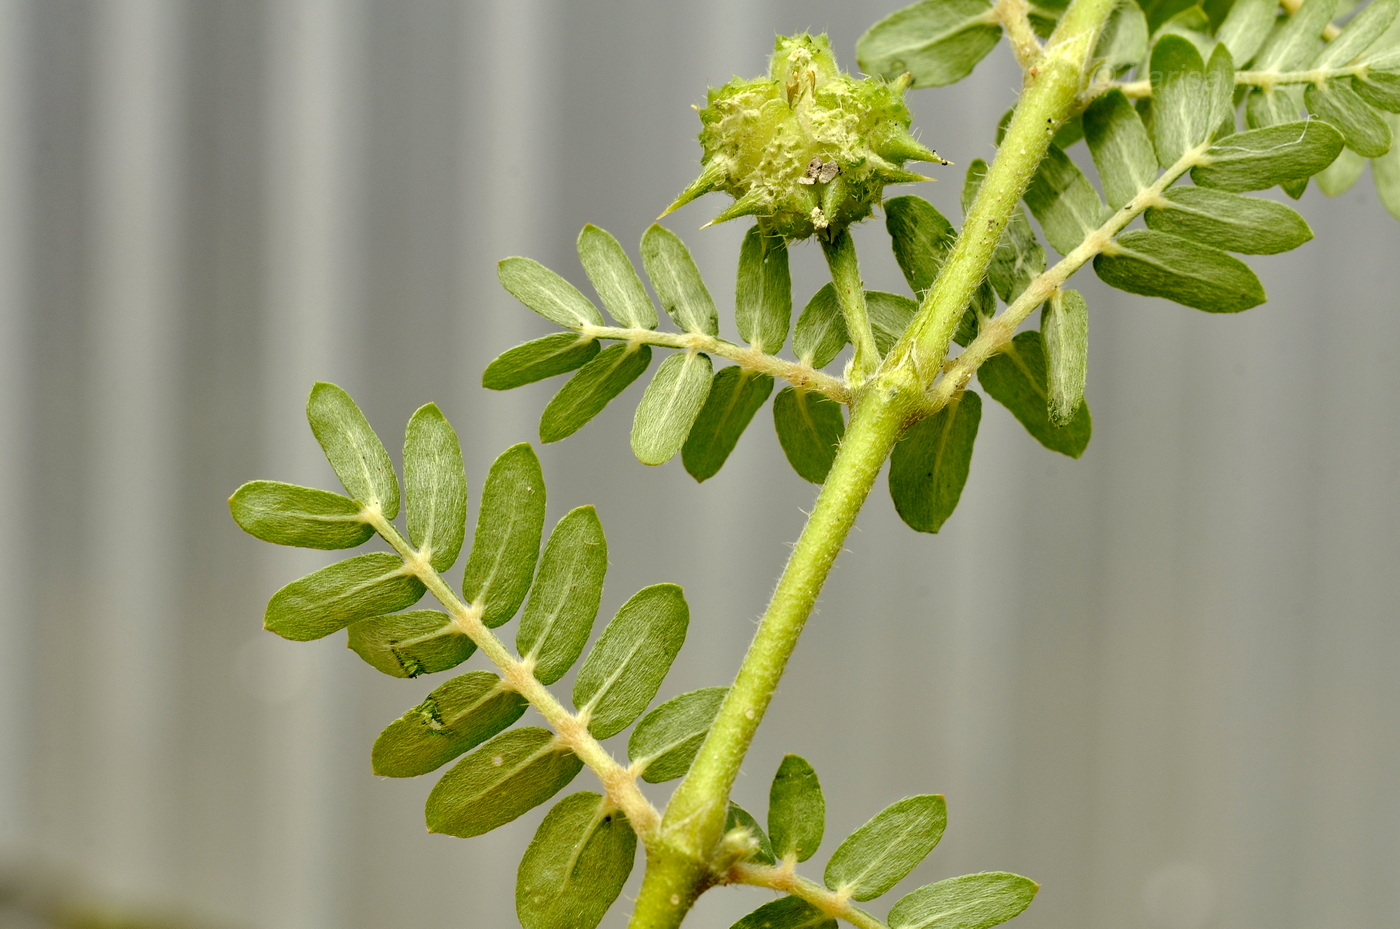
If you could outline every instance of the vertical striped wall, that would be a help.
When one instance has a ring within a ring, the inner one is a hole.
[[[0,0],[0,840],[0,927],[43,927],[43,914],[74,907],[169,917],[191,927],[266,929],[511,926],[514,868],[540,814],[469,842],[425,834],[420,808],[431,782],[374,779],[367,758],[374,735],[435,685],[381,678],[332,640],[293,646],[259,630],[266,596],[328,556],[267,548],[236,531],[224,500],[244,480],[263,477],[333,486],[301,412],[311,382],[332,379],[352,391],[392,446],[413,408],[435,399],[461,431],[474,500],[491,459],[511,443],[532,439],[550,383],[499,396],[479,388],[480,371],[493,355],[548,328],[498,289],[494,261],[527,253],[579,281],[573,239],[585,221],[611,229],[628,247],[696,170],[695,114],[706,85],[761,70],[775,31],[827,30],[848,67],[855,38],[885,7],[789,0],[703,4],[324,0]],[[831,844],[889,802],[917,791],[948,795],[950,831],[916,878],[1009,868],[1041,881],[1041,897],[1019,926],[1175,929],[1392,925],[1400,903],[1400,571],[1400,311],[1395,294],[1400,233],[1363,183],[1338,199],[1303,198],[1318,240],[1289,255],[1254,260],[1271,302],[1224,319],[1082,283],[1091,307],[1093,444],[1078,463],[1039,449],[1003,410],[988,408],[962,509],[937,537],[915,535],[898,523],[881,485],[849,542],[737,789],[740,803],[762,812],[770,773],[788,750],[811,758],[827,786]],[[649,582],[683,583],[693,611],[690,639],[662,696],[728,681],[815,490],[790,473],[762,413],[723,472],[699,487],[678,466],[640,467],[625,442],[639,385],[579,435],[543,450],[552,520],[582,502],[598,505],[612,555],[604,612]],[[963,87],[914,95],[921,137],[960,165],[992,154],[991,135],[1019,80],[1002,49]],[[703,202],[667,220],[690,244],[724,309],[741,227],[696,231],[716,206]],[[767,896],[733,889],[705,896],[693,924],[721,929]],[[875,221],[861,233],[866,276],[872,287],[902,288]],[[961,167],[919,191],[956,216]],[[819,286],[819,252],[794,252],[799,300]]]

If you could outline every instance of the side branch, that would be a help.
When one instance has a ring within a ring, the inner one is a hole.
[[[997,0],[993,10],[993,15],[1006,31],[1012,50],[1023,70],[1027,70],[1037,62],[1043,48],[1030,23],[1029,16],[1029,6],[1025,0]]]
[[[1164,192],[1179,178],[1197,164],[1211,143],[1206,142],[1186,152],[1151,185],[1143,189],[1065,257],[1032,280],[1016,300],[994,319],[982,326],[979,334],[962,353],[948,363],[940,379],[929,393],[929,408],[936,410],[943,408],[955,395],[963,390],[982,363],[1010,342],[1020,324],[1059,289],[1072,274],[1097,255],[1111,248],[1115,236],[1141,213],[1162,202]]]
[[[725,877],[728,882],[769,888],[801,898],[828,916],[841,919],[861,929],[889,929],[885,923],[851,903],[849,898],[794,873],[792,863],[770,866],[745,862],[734,865]]]
[[[463,602],[437,571],[404,539],[395,526],[376,512],[371,521],[377,531],[404,560],[406,568],[423,582],[446,609],[455,624],[501,672],[503,681],[528,701],[555,730],[557,739],[577,755],[599,778],[610,802],[623,811],[644,844],[654,835],[661,816],[638,787],[635,773],[619,764],[612,756],[588,731],[586,722],[563,706],[548,688],[535,677],[532,664],[516,658],[504,644],[481,620],[480,611]]]
[[[851,401],[851,394],[843,380],[798,362],[790,361],[702,333],[671,333],[639,328],[584,326],[577,330],[585,338],[615,340],[702,352],[729,360],[748,370],[773,376],[800,387],[819,392],[835,402],[847,404]]]
[[[1295,71],[1235,71],[1235,86],[1270,88],[1277,86],[1320,83],[1355,76],[1363,76],[1367,71],[1367,65],[1352,65],[1337,68]],[[1149,79],[1128,82],[1105,82],[1094,86],[1084,99],[1085,104],[1111,89],[1120,89],[1128,98],[1139,99],[1152,97],[1152,88]]]

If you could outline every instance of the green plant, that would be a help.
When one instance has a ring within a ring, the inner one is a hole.
[[[820,885],[797,871],[817,850],[825,827],[817,775],[801,757],[785,757],[773,779],[765,825],[728,801],[731,785],[830,568],[887,458],[894,507],[913,529],[936,533],[953,512],[968,472],[982,404],[971,377],[1048,448],[1077,458],[1091,437],[1086,404],[1087,305],[1065,282],[1088,262],[1108,285],[1213,312],[1239,312],[1264,301],[1259,279],[1235,254],[1281,253],[1312,237],[1305,221],[1285,203],[1242,195],[1277,185],[1296,198],[1314,175],[1328,193],[1347,188],[1370,157],[1380,198],[1400,216],[1400,25],[1400,0],[1373,0],[1340,26],[1341,0],[1182,3],[1087,0],[1031,6],[1020,0],[926,0],[880,21],[857,45],[865,82],[841,74],[823,37],[779,39],[768,76],[716,89],[701,114],[702,173],[670,209],[717,190],[735,198],[713,221],[756,216],[739,256],[734,316],[741,342],[720,338],[718,310],[682,241],[657,224],[642,235],[643,270],[679,332],[662,332],[653,300],[616,238],[590,225],[579,236],[580,261],[615,325],[565,279],[525,257],[501,262],[501,283],[527,306],[564,330],[507,351],[485,370],[484,386],[500,390],[576,371],[542,412],[540,439],[557,442],[579,429],[649,367],[655,349],[668,349],[637,409],[631,443],[640,461],[657,466],[677,456],[699,481],[715,474],[780,378],[772,415],[793,470],[823,487],[733,685],[690,691],[647,711],[685,635],[689,612],[679,587],[659,583],[635,594],[607,625],[576,672],[570,709],[550,690],[582,657],[594,627],[607,561],[605,535],[591,507],[571,510],[544,539],[544,477],[528,445],[507,449],[487,475],[461,585],[445,580],[465,545],[467,489],[456,433],[433,404],[412,416],[403,449],[406,529],[394,525],[402,495],[389,455],[352,400],[333,384],[313,388],[307,416],[349,496],[265,481],[244,485],[230,501],[238,524],[266,541],[328,549],[354,548],[378,534],[393,550],[356,556],[286,585],[268,604],[266,627],[291,639],[315,639],[348,627],[349,646],[371,665],[398,678],[450,670],[481,651],[495,670],[473,670],[445,682],[379,736],[372,755],[377,773],[413,777],[454,762],[427,800],[428,827],[461,837],[482,834],[549,800],[588,766],[602,791],[569,794],[546,814],[520,865],[516,907],[527,928],[595,926],[620,893],[641,842],[648,864],[631,922],[638,929],[677,926],[700,893],[717,884],[748,883],[785,892],[739,926],[986,927],[1011,919],[1030,903],[1036,885],[1006,872],[963,876],[911,891],[881,920],[855,905],[891,890],[939,841],[945,820],[942,797],[922,795],[891,803],[833,850]],[[1022,95],[1001,126],[997,158],[968,165],[961,230],[917,196],[883,199],[885,186],[919,179],[905,163],[942,160],[912,137],[903,92],[961,80],[1005,35],[1026,72]],[[912,296],[864,291],[851,227],[878,207]],[[807,302],[793,327],[787,245],[800,238],[817,238],[833,278]],[[639,785],[679,779],[667,805],[658,810]],[[624,766],[602,743],[633,725]],[[1067,153],[1084,141],[1102,192]],[[550,728],[512,726],[533,705]],[[495,633],[520,612],[513,650]],[[1061,258],[1051,264],[1020,203]],[[852,356],[841,375],[824,372],[850,343]],[[430,590],[443,610],[411,609]],[[1039,329],[1018,330],[1040,308]]]

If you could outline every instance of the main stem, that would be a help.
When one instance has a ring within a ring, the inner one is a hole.
[[[730,789],[828,573],[894,443],[922,406],[924,393],[941,368],[956,324],[984,275],[1002,231],[1083,86],[1087,61],[1115,0],[1072,0],[1049,42],[1028,68],[1025,89],[1004,139],[946,265],[911,326],[861,392],[835,460],[737,676],[689,773],[674,793],[648,851],[647,870],[630,925],[632,929],[675,929],[701,892],[718,879],[717,869],[724,865],[721,843]],[[838,250],[832,269],[834,278],[845,263]]]
[[[961,232],[932,289],[928,292],[913,323],[888,354],[883,369],[907,368],[926,385],[931,384],[941,368],[959,320],[981,282],[1006,225],[1048,149],[1054,135],[1071,111],[1084,83],[1085,69],[1100,31],[1114,5],[1114,0],[1073,0],[1046,46],[1028,67],[1023,92],[997,153],[969,210]]]
[[[667,929],[676,925],[711,878],[711,856],[722,834],[730,788],[825,580],[883,464],[914,407],[903,391],[877,383],[859,401],[820,495],[789,560],[736,679],[691,770],[668,804],[657,846],[649,850],[648,868],[631,923],[632,929]]]

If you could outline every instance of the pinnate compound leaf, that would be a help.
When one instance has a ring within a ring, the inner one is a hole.
[[[1377,46],[1370,49],[1364,59],[1369,63],[1393,67],[1400,58],[1400,16],[1397,16],[1397,21],[1392,23],[1388,29],[1381,37]]]
[[[685,638],[690,613],[681,588],[673,584],[658,584],[640,590],[621,607],[590,652],[576,679],[573,691],[574,706],[588,711],[589,731],[598,739],[607,738],[621,731],[641,714],[656,694]]]
[[[1197,185],[1237,192],[1267,189],[1276,184],[1313,175],[1328,167],[1342,150],[1344,139],[1339,131],[1323,121],[1309,120],[1285,123],[1238,133],[1218,140],[1203,156],[1203,161],[1191,170],[1191,177]]]
[[[819,848],[825,825],[825,801],[815,770],[803,757],[789,753],[782,760],[771,784],[769,795],[768,825],[773,851],[778,858],[791,857],[800,862],[809,859]]]
[[[1085,138],[1103,185],[1108,204],[1114,209],[1120,209],[1157,180],[1158,170],[1155,154],[1147,132],[1135,108],[1122,91],[1115,89],[1096,99],[1085,112],[1083,119]]]
[[[1400,8],[1400,0],[1374,0],[1350,20],[1335,39],[1324,46],[1309,66],[1309,70],[1323,70],[1344,67],[1360,57],[1380,39],[1395,20]]]
[[[653,224],[643,235],[641,249],[644,267],[665,310],[683,331],[718,336],[718,317],[715,305],[686,246],[676,235],[658,224]]]
[[[518,654],[535,660],[534,675],[544,684],[553,684],[571,668],[582,652],[597,616],[607,565],[607,545],[602,526],[593,507],[583,506],[570,511],[555,526],[544,549],[521,620],[516,639]]]
[[[992,5],[986,0],[922,0],[884,18],[871,27],[856,43],[857,59],[861,69],[867,74],[893,80],[907,72],[916,87],[942,86],[954,83],[969,75],[976,64],[996,46],[1003,30],[992,15]]]
[[[610,806],[605,798],[594,793],[582,792],[565,797],[545,815],[518,868],[516,891],[517,914],[524,929],[595,929],[620,893],[634,865],[637,838],[622,812]]]
[[[643,344],[624,343],[610,346],[600,352],[574,375],[545,407],[540,421],[540,438],[545,444],[561,440],[579,430],[648,368],[652,354],[651,346]]]
[[[1043,308],[1041,330],[1045,353],[1047,373],[1048,407],[1051,423],[1058,428],[1069,425],[1083,402],[1088,360],[1088,322],[1086,301],[1078,291],[1065,290],[1056,292]]]
[[[765,904],[736,922],[730,929],[837,929],[838,923],[811,904],[796,896],[787,896]]]
[[[990,319],[995,315],[997,303],[996,295],[990,280],[984,280],[974,292],[971,302],[954,333],[954,342],[965,347],[978,335],[982,322]]]
[[[816,369],[821,369],[832,361],[849,340],[845,322],[833,284],[828,283],[816,292],[804,308],[798,319],[793,336],[793,351],[800,361]]]
[[[728,689],[724,687],[709,687],[681,694],[659,705],[640,720],[628,740],[628,754],[633,763],[644,762],[642,778],[649,783],[661,783],[684,775],[691,765],[717,714]]]
[[[418,610],[369,618],[353,623],[348,630],[347,646],[374,668],[394,677],[409,678],[450,669],[462,663],[475,651],[476,646],[468,636],[462,632],[446,613],[433,610]]]
[[[751,841],[750,852],[746,855],[748,859],[771,865],[776,863],[770,840],[753,816],[737,804],[729,802],[725,828],[725,833],[731,833],[738,828],[747,832]]]
[[[703,408],[711,386],[712,366],[708,355],[696,352],[682,352],[666,357],[648,386],[636,411],[631,436],[631,443],[634,453],[641,462],[648,465],[663,465],[682,449],[691,428]]]
[[[1299,121],[1303,118],[1302,98],[1304,89],[1295,85],[1257,88],[1246,96],[1245,102],[1246,124],[1250,129],[1261,129]],[[1308,185],[1309,177],[1284,178],[1277,182],[1282,190],[1293,199],[1299,199]],[[1214,187],[1210,182],[1197,179],[1196,183]],[[1338,133],[1338,145],[1339,151],[1343,141]],[[1263,189],[1258,187],[1248,188],[1235,187],[1230,189]]]
[[[729,366],[715,373],[705,404],[691,428],[682,450],[682,461],[687,471],[698,481],[703,481],[715,475],[725,462],[753,417],[772,392],[774,382],[771,375],[752,372],[737,366]]]
[[[528,704],[521,695],[504,687],[499,676],[487,671],[472,671],[446,682],[431,692],[422,704],[410,710],[384,730],[375,741],[372,752],[373,771],[377,776],[412,777],[431,772],[506,729],[522,716]]]
[[[1307,0],[1277,29],[1267,39],[1252,66],[1254,70],[1270,70],[1285,71],[1300,70],[1316,57],[1322,32],[1341,11],[1343,0]]]
[[[508,350],[491,362],[483,373],[483,387],[494,390],[507,390],[578,369],[599,353],[598,341],[570,332],[557,333],[524,343]]]
[[[888,922],[890,929],[989,929],[1016,917],[1029,906],[1039,887],[1029,879],[1006,872],[985,872],[956,877],[925,886],[901,898],[890,911]]]
[[[765,235],[756,224],[748,231],[742,244],[737,272],[735,309],[737,326],[742,339],[760,351],[772,354],[778,352],[786,341],[791,321],[792,307],[791,282],[786,242],[782,237]]]
[[[1001,354],[989,358],[978,370],[978,378],[987,393],[1010,411],[1036,440],[1047,448],[1077,459],[1082,454],[1091,438],[1092,424],[1087,405],[1081,405],[1068,425],[1059,428],[1050,420],[1049,405],[1050,400],[1043,340],[1040,332],[1029,331],[1018,334]]]
[[[1122,0],[1114,8],[1101,33],[1091,59],[1100,62],[1099,67],[1106,69],[1115,77],[1136,65],[1146,56],[1149,38],[1147,22],[1141,6],[1133,0]]]
[[[1052,0],[1048,3],[1039,4],[1029,9],[1028,16],[1032,29],[1039,38],[1046,39],[1052,34],[1067,5],[1063,0]]]
[[[579,234],[577,246],[581,264],[608,312],[621,326],[632,328],[655,329],[659,322],[656,310],[632,264],[615,237],[601,228],[588,223]]]
[[[1094,259],[1094,270],[1106,284],[1131,293],[1161,297],[1208,312],[1225,313],[1238,312],[1264,303],[1265,292],[1257,277],[1248,266],[1217,248],[1170,234],[1148,229],[1126,231],[1106,250]]]
[[[964,216],[969,213],[988,170],[988,164],[983,159],[973,159],[969,164],[965,177],[960,197],[961,206]]]
[[[1183,9],[1192,5],[1191,0],[1137,0],[1144,12],[1148,23],[1149,30],[1155,33],[1167,19],[1177,14]]]
[[[588,325],[602,326],[604,322],[600,312],[577,288],[562,277],[533,259],[521,257],[509,257],[498,262],[498,278],[505,289],[529,308],[545,318],[565,328],[578,329]]]
[[[536,727],[524,727],[501,733],[458,762],[434,786],[426,802],[426,822],[429,831],[465,838],[483,834],[509,822],[551,798],[570,782],[582,768],[583,762],[570,751],[558,744],[550,730]]]
[[[1206,62],[1206,78],[1210,125],[1208,137],[1233,134],[1237,129],[1237,116],[1234,98],[1235,82],[1235,67],[1227,46],[1216,44]]]
[[[1400,146],[1394,146],[1387,154],[1371,161],[1373,178],[1380,200],[1393,217],[1400,220]],[[1392,115],[1386,117],[1394,132],[1400,134],[1400,116]]]
[[[359,502],[332,492],[273,481],[252,481],[241,486],[229,500],[232,516],[239,526],[254,537],[277,544],[328,550],[351,548],[361,544],[373,536],[376,530],[363,518],[363,508]]]
[[[817,392],[790,385],[780,391],[774,401],[773,409],[775,426],[780,443],[790,463],[800,476],[813,483],[823,483],[834,461],[837,447],[846,427],[840,405]]]
[[[1219,124],[1215,111],[1212,83],[1208,78],[1206,65],[1195,45],[1179,35],[1164,35],[1154,45],[1150,63],[1153,91],[1152,114],[1152,134],[1159,164],[1165,169],[1176,163],[1186,151],[1206,141]]]
[[[1290,250],[1311,239],[1313,234],[1303,217],[1285,204],[1204,187],[1177,187],[1164,194],[1168,205],[1151,208],[1145,214],[1145,223],[1151,229],[1230,251],[1248,254],[1274,254]]]
[[[1280,183],[1279,187],[1286,195],[1295,200],[1299,200],[1307,188],[1310,178],[1305,177],[1287,180]]]
[[[973,447],[981,415],[981,399],[974,391],[965,391],[959,400],[949,402],[942,410],[912,426],[892,451],[889,478],[890,493],[897,511],[906,524],[917,531],[936,533],[955,509],[968,476]]]
[[[1024,195],[1024,201],[1040,224],[1047,240],[1060,254],[1067,254],[1079,245],[1088,234],[1102,225],[1109,212],[1099,195],[1080,170],[1064,152],[1052,144]]]
[[[314,385],[307,403],[308,420],[334,471],[351,497],[368,506],[378,506],[386,519],[393,519],[398,513],[400,498],[398,482],[386,449],[348,393],[334,384],[319,382]]]
[[[529,589],[539,554],[545,514],[545,486],[539,460],[528,444],[520,443],[504,451],[492,465],[484,485],[472,549],[465,568],[463,586],[465,600],[482,611],[481,620],[490,628],[502,625],[514,616]]]
[[[1303,118],[1302,97],[1302,88],[1295,85],[1281,85],[1272,87],[1256,88],[1248,93],[1245,103],[1246,125],[1251,129],[1260,129],[1287,123],[1297,122]]]
[[[413,545],[428,555],[431,566],[438,572],[445,572],[454,564],[461,550],[465,535],[467,485],[459,441],[456,432],[437,406],[431,402],[416,411],[408,424],[404,447],[404,478],[409,538]]]
[[[1352,187],[1364,172],[1367,160],[1350,149],[1344,149],[1335,161],[1315,177],[1319,187],[1328,197],[1336,197]]]
[[[1022,209],[1018,206],[1013,212],[988,268],[988,278],[997,295],[1008,304],[1016,299],[1022,293],[1032,280],[1045,270],[1046,260],[1044,248],[1039,242]]]
[[[882,356],[888,353],[897,340],[902,336],[917,313],[918,303],[902,295],[876,291],[866,291],[867,314],[877,350]],[[975,337],[977,321],[971,305],[962,322],[970,327]]]
[[[1262,46],[1274,26],[1278,9],[1277,0],[1235,0],[1217,32],[1217,38],[1226,46],[1236,64],[1243,66],[1249,62]]]
[[[1352,79],[1352,87],[1363,100],[1373,106],[1389,113],[1400,113],[1400,66],[1388,71],[1373,70]]]
[[[318,639],[344,628],[357,621],[407,608],[417,602],[425,591],[423,583],[410,573],[400,556],[388,553],[368,553],[330,565],[290,583],[273,595],[266,609],[264,627],[288,640],[303,641]]]
[[[1052,143],[1063,150],[1067,150],[1083,138],[1082,114],[1076,114],[1066,119],[1052,137]]]
[[[1382,116],[1358,94],[1350,80],[1342,79],[1308,86],[1304,94],[1305,103],[1312,115],[1334,126],[1342,133],[1347,147],[1366,157],[1379,157],[1391,148],[1390,128]]]
[[[1203,7],[1188,0],[1168,0],[1151,4],[1148,10],[1148,20],[1154,40],[1170,34],[1191,41],[1204,59],[1215,43],[1209,33],[1211,27],[1210,18]]]
[[[825,870],[824,881],[828,889],[847,894],[854,900],[865,901],[879,896],[891,889],[922,861],[940,840],[946,825],[946,807],[943,797],[938,795],[918,795],[898,801],[883,810],[845,839],[832,855]]]
[[[888,199],[884,205],[886,216],[885,223],[895,258],[912,292],[920,298],[931,288],[956,239],[956,232],[951,223],[929,202],[917,196],[907,195]]]

